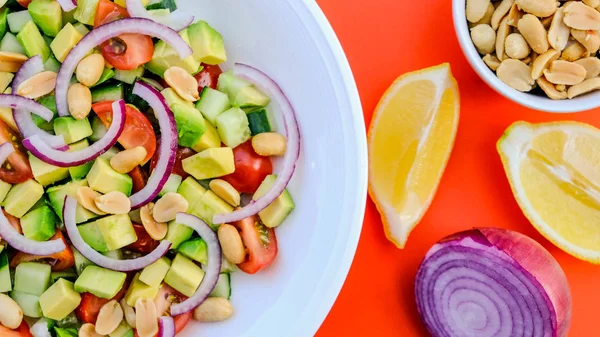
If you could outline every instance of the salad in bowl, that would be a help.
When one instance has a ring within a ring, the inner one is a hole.
[[[178,8],[173,0],[150,3],[146,0],[0,0],[0,196],[0,335],[6,337],[98,337],[173,337],[193,319],[202,322],[223,321],[232,316],[230,272],[254,274],[268,267],[277,257],[278,249],[275,229],[283,223],[296,205],[286,188],[293,175],[300,151],[300,135],[294,109],[276,82],[260,70],[245,64],[236,64],[226,71],[220,66],[228,59],[223,38],[211,25]],[[283,130],[274,130],[273,113],[285,122]],[[275,173],[273,160],[280,161]]]

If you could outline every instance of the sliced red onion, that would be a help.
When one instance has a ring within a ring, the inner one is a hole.
[[[127,260],[118,260],[102,255],[87,244],[81,236],[76,224],[76,218],[77,200],[66,195],[63,210],[63,220],[70,240],[74,247],[85,257],[94,263],[101,267],[122,272],[133,271],[142,269],[156,261],[165,255],[168,251],[171,245],[169,241],[162,241],[155,250],[145,256],[139,258]]]
[[[113,115],[111,124],[107,132],[103,138],[84,149],[72,152],[65,152],[51,148],[43,139],[38,136],[32,136],[23,141],[23,146],[39,159],[47,163],[60,167],[69,167],[81,165],[93,160],[108,150],[116,143],[124,128],[125,120],[125,103],[122,99],[112,103]]]
[[[31,326],[30,331],[33,337],[51,337],[51,335],[49,329],[49,321],[47,318],[43,317]]]
[[[148,11],[147,11],[140,0],[126,0],[126,6],[127,10],[131,17],[144,18],[152,20],[167,26],[176,31],[179,31],[189,26],[193,22],[194,18],[192,14],[179,9],[172,12],[168,15],[154,15]]]
[[[157,337],[174,337],[175,335],[175,326],[173,318],[169,316],[163,316],[158,318],[159,331]]]
[[[154,112],[159,124],[161,135],[157,163],[148,180],[148,183],[139,191],[133,194],[130,198],[132,210],[145,205],[154,199],[162,189],[169,178],[175,163],[178,144],[178,136],[175,119],[172,112],[161,93],[150,85],[139,81],[134,84],[133,93],[148,102]]]
[[[238,77],[245,79],[255,84],[259,90],[271,97],[272,103],[278,106],[283,118],[285,127],[288,144],[287,150],[283,159],[283,163],[281,171],[278,175],[276,181],[268,192],[260,198],[251,202],[244,207],[228,214],[218,214],[214,216],[213,223],[218,224],[236,222],[256,214],[266,208],[282,194],[292,177],[300,154],[300,145],[301,139],[298,125],[294,109],[289,100],[276,82],[263,72],[253,67],[243,64],[236,63],[233,69],[233,74]]]
[[[208,255],[208,261],[204,270],[205,275],[200,285],[193,296],[182,302],[177,304],[173,304],[171,308],[171,315],[176,316],[190,311],[202,304],[214,289],[217,283],[221,269],[222,260],[222,255],[221,247],[216,234],[206,223],[197,217],[189,214],[179,212],[176,217],[176,222],[187,226],[195,230],[203,240],[207,243]]]
[[[433,336],[523,337],[551,336],[566,337],[571,319],[571,296],[566,277],[556,260],[539,244],[526,236],[509,230],[492,228],[482,228],[462,232],[443,239],[429,250],[417,273],[415,284],[415,293],[418,310],[426,327]]]
[[[66,144],[62,135],[53,135],[39,128],[32,119],[32,115],[30,111],[19,109],[13,109],[13,117],[18,128],[22,136],[26,138],[36,135],[40,136],[45,142],[53,148],[56,148],[62,150],[67,150]],[[35,55],[24,62],[22,66],[20,67],[13,80],[12,86],[15,93],[21,83],[33,76],[44,71],[44,67],[42,59],[40,55]]]
[[[69,12],[77,7],[77,1],[75,0],[57,0],[57,1],[61,7],[64,12]]]
[[[66,247],[63,241],[59,239],[42,242],[37,241],[27,238],[21,234],[12,226],[0,208],[0,235],[10,246],[19,251],[30,254],[37,255],[51,255],[63,251]],[[4,163],[10,154],[14,153],[14,148],[11,142],[4,142],[0,147],[0,166]]]
[[[168,27],[150,20],[141,18],[124,18],[95,28],[89,33],[84,36],[73,49],[69,53],[62,64],[57,76],[57,80],[55,92],[56,97],[57,109],[60,116],[66,116],[70,115],[67,100],[67,94],[72,74],[81,60],[86,56],[91,49],[112,38],[125,33],[136,33],[153,36],[163,40],[174,48],[182,59],[192,55],[192,49],[184,39],[175,31]]]

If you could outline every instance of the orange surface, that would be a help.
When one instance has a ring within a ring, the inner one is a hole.
[[[515,121],[543,122],[563,119],[581,121],[600,127],[600,109],[573,115],[555,115],[526,109],[502,97],[487,86],[470,67],[460,49],[452,25],[451,0],[317,0],[335,29],[347,54],[357,82],[362,101],[366,124],[370,123],[371,115],[380,97],[396,77],[406,72],[449,61],[461,91],[461,120],[455,147],[439,189],[431,208],[409,239],[406,250],[399,250],[385,238],[379,217],[372,202],[368,200],[364,227],[356,256],[345,285],[334,307],[317,335],[319,337],[428,336],[417,315],[413,292],[413,280],[422,258],[431,245],[446,235],[475,226],[495,226],[513,229],[530,236],[546,247],[557,259],[566,272],[573,294],[573,317],[570,336],[587,337],[598,336],[598,315],[600,267],[573,258],[552,245],[534,229],[523,215],[512,195],[495,147],[496,142],[506,128]]]

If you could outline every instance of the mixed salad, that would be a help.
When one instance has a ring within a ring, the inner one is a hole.
[[[0,0],[0,203],[0,337],[95,337],[170,337],[182,330],[192,318],[203,322],[222,321],[232,316],[230,274],[237,270],[253,274],[271,265],[278,253],[275,230],[295,208],[287,188],[299,156],[300,136],[293,108],[277,84],[264,73],[248,65],[236,64],[224,73],[220,65],[227,60],[223,37],[210,25],[177,8],[173,0],[153,2],[146,0]],[[286,132],[276,133],[270,120],[270,113],[281,114]],[[282,167],[275,175],[272,162],[278,156]]]

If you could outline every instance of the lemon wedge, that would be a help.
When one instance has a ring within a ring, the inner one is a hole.
[[[580,259],[600,264],[600,130],[586,124],[574,122],[558,122],[532,125],[524,122],[518,122],[509,127],[498,142],[497,147],[513,192],[523,212],[538,231],[554,244],[568,253]]]
[[[447,63],[438,66],[406,74],[398,78],[382,97],[374,113],[368,136],[369,156],[369,193],[381,216],[387,238],[400,248],[404,247],[410,233],[422,218],[431,203],[450,155],[456,135],[459,117],[459,93],[457,84]]]

